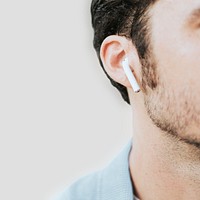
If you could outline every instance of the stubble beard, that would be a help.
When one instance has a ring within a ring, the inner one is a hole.
[[[200,105],[199,107],[200,100],[200,96],[194,90],[191,85],[183,86],[182,90],[176,91],[176,85],[170,88],[168,84],[163,81],[161,74],[158,74],[158,68],[157,63],[155,60],[155,56],[149,55],[142,63],[143,66],[142,71],[142,84],[144,95],[144,102],[146,110],[150,118],[154,124],[156,126],[167,134],[167,136],[172,138],[174,140],[183,142],[193,146],[200,149]]]

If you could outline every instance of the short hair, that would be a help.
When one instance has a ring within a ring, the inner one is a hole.
[[[157,0],[92,0],[91,7],[92,26],[94,30],[94,34],[93,45],[96,51],[101,65],[108,78],[109,78],[112,85],[118,89],[122,96],[125,101],[130,105],[130,99],[129,101],[128,93],[126,87],[115,81],[107,74],[102,63],[100,56],[100,51],[101,45],[105,38],[111,35],[117,35],[124,36],[129,39],[131,39],[133,43],[136,47],[138,52],[139,57],[144,60],[148,51],[149,41],[148,18],[147,11],[149,10],[150,6],[154,4]]]

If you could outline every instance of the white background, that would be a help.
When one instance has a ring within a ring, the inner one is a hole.
[[[118,91],[112,87],[99,64],[92,43],[93,35],[90,20],[90,0],[71,1],[67,0],[17,0],[5,0],[0,2],[0,199],[5,200],[17,199],[22,200],[37,200],[42,199],[47,200],[64,189],[68,185],[79,177],[90,172],[101,168],[116,155],[127,142],[131,135],[131,116],[130,107],[122,99]]]

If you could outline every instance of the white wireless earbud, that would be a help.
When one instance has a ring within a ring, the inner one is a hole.
[[[122,65],[126,75],[132,87],[134,92],[136,93],[140,91],[140,88],[131,70],[129,64],[128,59],[126,56],[125,60],[122,61]]]

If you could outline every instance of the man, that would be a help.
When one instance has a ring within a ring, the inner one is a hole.
[[[124,100],[131,105],[133,113],[133,133],[132,142],[103,170],[85,177],[75,183],[66,191],[61,199],[78,200],[130,200],[135,196],[142,200],[165,200],[170,199],[185,200],[189,199],[196,200],[200,199],[200,82],[200,0],[93,0],[91,8],[92,18],[92,23],[94,30],[94,46],[103,68],[110,81],[120,92]],[[140,88],[140,92],[135,93],[128,77],[124,70],[123,63],[126,58],[132,74]]]

